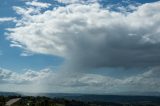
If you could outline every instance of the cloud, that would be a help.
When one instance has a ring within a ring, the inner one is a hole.
[[[48,69],[44,69],[37,72],[38,71],[28,70],[26,72],[19,74],[10,70],[5,69],[1,68],[0,71],[0,83],[5,83],[18,84],[22,84],[33,83],[35,81],[39,81],[48,76],[50,72],[49,71]]]
[[[57,0],[58,2],[68,4],[81,3],[90,3],[93,2],[91,3],[96,2],[99,0]]]
[[[11,21],[15,21],[16,20],[15,17],[2,17],[4,18],[0,18],[0,23],[5,22]]]
[[[89,74],[81,73],[76,73],[67,76],[59,72],[48,70],[50,69],[45,69],[38,71],[29,70],[25,72],[20,74],[12,71],[11,70],[3,69],[1,67],[0,74],[0,78],[1,90],[8,88],[9,90],[8,86],[15,89],[10,89],[10,91],[29,92],[58,92],[79,93],[98,93],[102,94],[107,93],[126,92],[130,91],[141,92],[148,92],[153,91],[160,92],[160,87],[159,80],[160,82],[159,73],[160,68],[156,67],[139,74],[133,75],[123,78],[118,78],[100,74],[95,74],[87,73]]]
[[[160,68],[159,67],[153,68],[152,68],[141,73],[133,75],[123,78],[112,77],[108,75],[99,74],[95,74],[89,73],[88,74],[84,73],[75,73],[71,75],[65,76],[65,78],[62,74],[56,73],[58,74],[54,74],[54,76],[44,81],[49,83],[46,83],[47,87],[55,89],[56,87],[59,88],[60,92],[64,92],[66,90],[66,92],[72,92],[91,93],[103,93],[101,94],[107,93],[111,93],[128,92],[132,91],[137,92],[160,92],[160,86],[159,82],[160,80],[159,75],[160,71],[159,73]],[[63,76],[63,80],[58,78],[62,78]],[[63,89],[64,87],[65,89]]]
[[[124,86],[132,91],[136,91],[143,92],[147,91],[151,92],[158,91],[160,90],[160,84],[158,83],[160,80],[159,76],[160,74],[160,68],[158,67],[154,67],[156,68],[151,68],[151,69],[143,73],[136,76],[133,76],[128,78],[124,80],[123,79],[122,86],[124,83]]]
[[[32,1],[30,2],[26,2],[26,5],[38,7],[43,8],[47,8],[52,5],[48,3],[45,3],[36,1]]]
[[[16,72],[12,71],[14,70],[3,69],[5,68],[0,68],[0,86],[1,84],[0,90],[2,91],[19,92],[46,92],[44,80],[48,78],[52,75],[52,72],[48,69],[44,69],[36,71],[32,70],[26,70],[20,73]]]
[[[159,22],[160,12],[159,14],[160,6],[160,2],[155,2],[153,3],[149,3],[138,6],[136,10],[127,14],[127,15],[121,12],[108,10],[100,7],[102,6],[98,3],[80,4],[71,4],[63,7],[59,7],[52,10],[46,10],[45,12],[32,15],[35,9],[30,8],[26,10],[22,8],[17,8],[16,11],[18,13],[23,13],[21,18],[17,23],[18,27],[7,29],[11,32],[8,35],[8,39],[15,44],[21,45],[24,50],[34,53],[57,55],[65,58],[71,66],[69,67],[88,67],[92,68],[109,67],[122,67],[127,68],[157,66],[159,65],[160,55],[159,57],[160,50],[159,29],[160,29],[159,25],[160,21]],[[30,10],[31,9],[31,12],[27,12]]]

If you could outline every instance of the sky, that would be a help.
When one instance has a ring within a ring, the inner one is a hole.
[[[102,94],[128,92],[160,92],[160,19],[160,0],[2,0],[0,6],[0,91],[21,92],[37,92],[72,93],[81,93]]]

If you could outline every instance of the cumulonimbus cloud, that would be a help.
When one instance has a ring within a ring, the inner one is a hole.
[[[157,2],[140,5],[135,11],[131,12],[126,15],[118,11],[113,11],[102,8],[99,3],[81,4],[70,4],[66,6],[62,7],[55,8],[52,10],[47,10],[42,13],[35,12],[33,16],[34,10],[29,12],[27,10],[30,10],[31,7],[21,14],[22,18],[17,23],[17,27],[8,29],[8,39],[12,42],[11,46],[12,45],[23,48],[27,51],[34,53],[49,54],[61,56],[65,58],[72,64],[78,67],[139,67],[158,66],[160,62],[160,48],[160,38],[159,40],[160,30],[159,21],[160,15],[159,11],[160,9],[160,2]],[[17,7],[16,11],[18,12],[24,8]]]

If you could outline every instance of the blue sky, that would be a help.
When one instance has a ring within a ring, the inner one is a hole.
[[[10,43],[6,38],[6,37],[5,33],[8,32],[4,29],[8,28],[13,27],[16,25],[12,22],[6,22],[4,23],[0,23],[1,30],[0,31],[0,47],[1,53],[0,58],[1,56],[0,63],[0,67],[6,68],[9,69],[20,72],[21,70],[28,69],[39,70],[47,67],[54,68],[52,67],[56,68],[63,63],[64,59],[60,57],[51,55],[43,55],[39,54],[28,56],[20,56],[20,55],[23,50],[19,48],[14,48],[10,47]],[[3,0],[0,5],[0,17],[19,17],[14,11],[12,7],[13,6],[22,6],[24,5],[24,1],[20,0]]]
[[[159,83],[157,84],[159,80],[159,65],[160,61],[159,50],[160,46],[159,33],[160,28],[158,22],[160,7],[159,9],[160,2],[157,0],[111,0],[54,0],[2,0],[0,6],[0,83],[0,90],[5,91],[5,90],[10,91],[9,87],[14,87],[13,91],[17,91],[21,92],[25,91],[32,92],[58,92],[99,93],[122,92],[131,90],[132,91],[160,91]],[[146,82],[151,82],[150,86],[153,86],[153,88],[145,85]],[[34,86],[36,85],[35,89],[31,90],[29,88]],[[141,87],[136,87],[140,85],[144,86],[142,90]],[[150,77],[147,80],[146,77]],[[118,86],[121,89],[117,89]],[[89,92],[88,89],[92,89]]]

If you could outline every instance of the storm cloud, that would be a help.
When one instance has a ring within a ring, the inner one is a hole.
[[[126,68],[143,67],[158,66],[160,62],[160,35],[160,12],[159,14],[160,6],[160,2],[154,2],[156,3],[144,4],[140,6],[134,11],[128,14],[124,14],[119,11],[113,11],[102,8],[100,4],[96,3],[87,4],[70,4],[64,7],[59,7],[52,10],[47,10],[42,13],[37,13],[33,16],[32,13],[35,12],[32,6],[25,10],[24,8],[18,7],[14,7],[17,13],[21,14],[22,18],[17,23],[17,27],[9,29],[10,33],[9,32],[8,39],[12,42],[11,46],[17,46],[22,48],[27,51],[34,53],[50,54],[64,57],[68,62],[70,64],[77,67],[88,67],[92,68],[109,67],[122,67]]]

